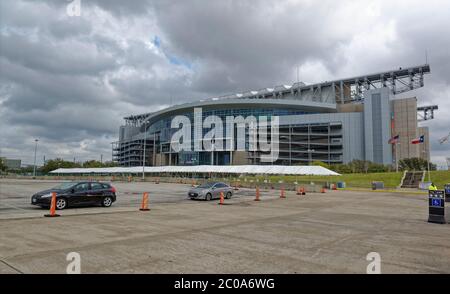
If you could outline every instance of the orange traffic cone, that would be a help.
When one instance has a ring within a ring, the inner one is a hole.
[[[286,198],[285,193],[284,187],[282,187],[280,193],[280,198]]]
[[[322,187],[321,192],[321,193],[325,193],[325,188]]]
[[[155,181],[155,184],[159,184],[159,180],[160,181],[158,177]]]
[[[306,188],[302,187],[302,195],[306,195]]]
[[[191,187],[195,187],[195,181],[192,181]]]
[[[234,190],[239,190],[236,182],[235,181]]]
[[[45,214],[45,217],[59,217],[60,215],[55,213],[56,207],[56,192],[52,192],[51,201],[50,210],[50,214]]]
[[[254,201],[260,201],[260,191],[258,185],[256,188],[256,195]]]
[[[224,193],[222,192],[220,192],[220,200],[219,205],[223,205],[224,203]]]
[[[140,211],[149,211],[150,209],[148,207],[148,192],[144,192],[143,195],[141,206]]]
[[[337,190],[337,188],[336,184],[332,184],[332,190]]]
[[[302,189],[303,188],[299,187],[298,186],[296,195],[302,195]]]

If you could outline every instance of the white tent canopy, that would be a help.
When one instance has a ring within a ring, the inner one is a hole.
[[[196,166],[157,166],[145,167],[145,173],[148,174],[173,173],[199,173],[242,174],[263,174],[286,175],[340,175],[340,174],[320,166],[291,166],[269,165],[229,165],[225,166],[209,165],[200,165]],[[143,172],[143,166],[138,167],[119,167],[97,168],[62,168],[49,172],[53,174],[138,174]]]

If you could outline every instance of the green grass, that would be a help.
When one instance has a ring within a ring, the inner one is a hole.
[[[439,189],[443,189],[444,185],[446,184],[450,184],[450,171],[431,171],[431,180],[438,188]],[[426,173],[425,180],[426,181],[428,181],[428,173]]]
[[[282,180],[286,183],[291,183],[296,181],[300,183],[311,182],[320,183],[329,182],[333,183],[340,182],[346,182],[346,187],[355,188],[371,188],[371,183],[374,181],[383,181],[386,189],[395,188],[400,184],[400,182],[404,172],[388,172],[386,173],[366,173],[344,174],[340,176],[283,176],[253,177],[242,177],[241,182],[245,178],[248,180],[252,180],[259,179],[259,183],[269,178],[272,183]],[[444,184],[450,183],[450,171],[431,171],[431,180],[437,185],[439,189],[443,188]],[[427,174],[425,180],[429,179]]]

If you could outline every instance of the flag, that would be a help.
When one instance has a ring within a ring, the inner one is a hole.
[[[397,144],[399,140],[399,135],[397,135],[389,139],[388,143],[391,144]]]
[[[424,141],[424,135],[419,136],[421,137],[416,138],[411,141],[411,144],[416,144],[423,143]]]

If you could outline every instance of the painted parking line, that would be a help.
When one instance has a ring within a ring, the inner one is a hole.
[[[4,203],[0,203],[0,206],[3,206],[16,209],[26,211],[30,211],[27,209],[23,208],[8,204]]]

